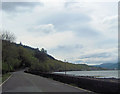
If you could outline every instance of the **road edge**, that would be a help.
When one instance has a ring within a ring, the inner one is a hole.
[[[11,78],[12,74],[11,74],[5,81],[0,84],[0,87]]]
[[[81,89],[86,92],[93,94],[95,94],[97,93],[86,89],[75,86],[73,86],[73,85],[62,82],[49,78],[44,77],[42,76],[29,73],[23,72],[26,74],[28,74],[36,76],[41,77],[45,79],[47,79],[60,83],[64,85],[78,89],[80,89],[81,91]]]

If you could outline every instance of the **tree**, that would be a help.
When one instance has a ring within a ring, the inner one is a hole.
[[[12,42],[14,42],[16,38],[14,34],[6,30],[6,31],[1,32],[0,39]]]
[[[43,62],[44,61],[47,59],[47,52],[46,49],[45,51],[43,47],[40,52],[39,49],[36,49],[35,52],[35,57],[39,59],[38,60]]]
[[[46,51],[43,47],[41,50],[41,52],[47,54],[47,49]]]
[[[21,46],[20,46],[18,50],[19,55],[18,59],[19,58],[20,61],[21,59],[21,67],[27,67],[31,66],[32,56],[30,52],[26,49]]]

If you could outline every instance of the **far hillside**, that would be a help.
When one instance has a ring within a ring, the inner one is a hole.
[[[99,67],[109,69],[118,69],[118,63],[103,63],[105,64],[95,65],[95,67]]]

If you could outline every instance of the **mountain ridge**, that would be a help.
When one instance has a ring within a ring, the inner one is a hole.
[[[118,63],[104,63],[99,65],[95,65],[93,66],[98,67],[110,69],[118,69]]]

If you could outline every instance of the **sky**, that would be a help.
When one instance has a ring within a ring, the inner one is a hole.
[[[96,65],[104,63],[116,63],[118,60],[118,4],[117,0],[110,0],[110,2],[107,0],[105,2],[102,0],[99,2],[92,0],[91,1],[85,0],[84,2],[81,0],[39,0],[35,0],[20,2],[14,0],[10,2],[8,1],[10,0],[6,0],[2,2],[2,26],[0,26],[1,30],[6,30],[14,33],[16,37],[16,42],[18,43],[22,42],[22,44],[41,49],[42,48],[46,49],[48,53],[49,54],[56,58],[56,59],[64,61],[65,60],[69,62],[77,64],[81,64]]]

